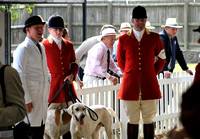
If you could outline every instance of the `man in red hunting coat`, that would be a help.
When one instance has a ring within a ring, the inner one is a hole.
[[[128,33],[123,35],[119,37],[119,40],[117,54],[118,64],[121,69],[124,73],[124,76],[118,93],[117,98],[122,100],[125,111],[128,118],[127,131],[127,139],[138,139],[138,126],[140,118],[140,114],[141,112],[144,125],[144,139],[154,139],[154,132],[153,119],[157,112],[157,99],[161,99],[161,94],[156,76],[162,69],[165,63],[165,56],[164,49],[158,33],[150,32],[145,28],[145,24],[147,20],[146,10],[143,6],[138,6],[133,9],[132,16],[132,22],[134,26]]]
[[[45,47],[46,54],[47,58],[47,64],[51,74],[51,81],[50,92],[48,102],[50,102],[61,87],[65,80],[67,79],[72,83],[78,71],[78,66],[75,62],[75,53],[73,43],[69,41],[64,40],[62,37],[64,26],[64,22],[62,17],[58,15],[53,15],[49,18],[48,23],[48,30],[50,34],[50,36],[44,41],[42,43]],[[65,108],[67,107],[66,102],[67,101],[69,105],[71,101],[69,94],[67,85],[66,85],[55,99],[53,102],[49,107],[49,109]],[[66,100],[65,98],[66,95]],[[65,137],[68,138],[70,137]]]
[[[200,62],[196,65],[195,70],[194,82],[200,81]],[[200,34],[200,25],[198,28],[193,30],[195,32],[199,32]],[[198,43],[200,44],[200,39],[198,39]]]

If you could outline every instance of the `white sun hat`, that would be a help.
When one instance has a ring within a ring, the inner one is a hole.
[[[123,30],[131,30],[131,26],[130,23],[126,22],[125,22],[121,23],[121,24],[119,32]]]
[[[155,27],[150,25],[152,24],[148,21],[147,20],[145,27],[148,29],[155,29]]]
[[[117,35],[115,29],[110,27],[106,28],[102,31],[102,33],[98,38],[99,42],[102,38],[103,37],[113,35]]]
[[[166,23],[165,25],[161,25],[162,28],[167,27],[180,28],[184,27],[182,26],[178,26],[177,21],[176,23],[176,18],[167,18]]]

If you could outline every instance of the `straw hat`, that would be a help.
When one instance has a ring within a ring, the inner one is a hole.
[[[181,28],[184,26],[178,26],[177,21],[176,23],[176,18],[167,18],[166,23],[165,25],[161,25],[162,28],[169,27],[177,28]]]
[[[131,30],[131,26],[128,22],[125,22],[121,23],[121,24],[119,32],[123,30]]]
[[[147,21],[145,27],[148,29],[155,29],[155,27],[153,25],[152,27],[149,21]]]
[[[113,28],[108,28],[110,27],[104,29],[104,31],[103,29],[101,34],[98,38],[99,42],[102,38],[103,37],[113,35],[117,35],[115,29]]]

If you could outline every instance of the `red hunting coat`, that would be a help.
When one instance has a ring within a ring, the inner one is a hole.
[[[161,95],[158,82],[156,75],[160,72],[165,64],[165,57],[164,48],[161,40],[159,34],[151,32],[147,30],[145,31],[143,36],[140,42],[138,42],[133,33],[133,29],[126,34],[119,37],[119,41],[118,45],[117,54],[118,64],[121,69],[124,73],[123,79],[117,96],[118,99],[127,100],[139,100],[139,97],[140,87],[141,89],[142,100],[160,99]]]
[[[196,82],[200,81],[200,62],[199,62],[196,67],[195,70],[194,82]]]
[[[44,41],[41,43],[45,46],[45,50],[47,58],[47,64],[51,74],[51,81],[50,92],[48,102],[50,102],[57,92],[61,87],[64,82],[65,77],[66,77],[71,74],[73,74],[75,77],[78,71],[78,66],[75,62],[76,58],[75,57],[75,53],[74,49],[73,44],[72,42],[63,40],[61,49],[60,51],[56,43],[50,38],[49,38]],[[64,93],[66,94],[67,100],[67,101],[71,100],[69,96],[67,85],[66,85],[53,102],[54,103],[65,103],[65,98]]]

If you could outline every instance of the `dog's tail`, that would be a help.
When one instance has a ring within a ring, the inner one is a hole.
[[[120,139],[120,134],[119,133],[121,129],[121,124],[115,112],[112,108],[108,108],[109,111],[116,120],[116,121],[118,125],[118,127],[116,131],[117,135],[116,133],[118,139]]]

